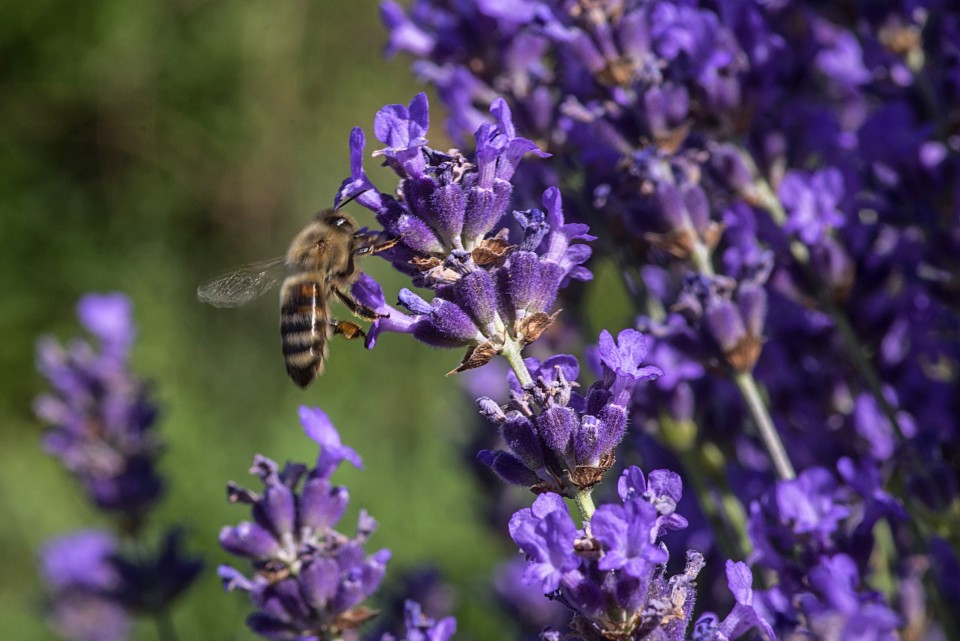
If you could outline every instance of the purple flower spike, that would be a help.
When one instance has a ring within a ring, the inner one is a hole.
[[[435,347],[467,347],[471,348],[456,372],[483,366],[512,342],[523,347],[536,340],[554,322],[549,313],[560,288],[570,279],[588,280],[592,275],[583,265],[592,251],[580,241],[593,240],[584,224],[565,224],[558,189],[547,189],[543,200],[550,213],[532,211],[519,239],[512,239],[509,227],[497,228],[506,213],[513,190],[512,180],[522,157],[529,153],[546,156],[533,142],[518,135],[507,102],[494,100],[489,111],[495,122],[486,121],[476,129],[476,155],[472,158],[455,149],[444,153],[427,147],[428,105],[424,94],[417,95],[409,105],[387,105],[375,117],[375,134],[388,147],[373,154],[382,157],[401,179],[398,188],[383,192],[374,191],[362,167],[363,135],[357,130],[351,137],[351,176],[344,181],[336,202],[355,196],[374,211],[386,237],[398,239],[398,243],[380,253],[402,272],[413,277],[413,285],[434,290],[436,295],[427,301],[404,288],[398,298],[412,315],[395,315],[381,299],[382,292],[359,282],[357,298],[391,320],[375,319],[366,343],[370,348],[383,331],[411,332],[416,339]],[[408,18],[396,5],[388,3],[382,8],[396,38],[402,38],[406,27],[423,28],[418,19]],[[444,47],[442,38],[435,45]]]
[[[317,460],[317,472],[325,478],[330,477],[342,461],[346,460],[358,468],[362,468],[362,461],[358,454],[351,448],[342,444],[338,433],[326,413],[322,409],[300,406],[299,413],[302,426],[307,435],[322,447]]]
[[[231,501],[251,505],[255,521],[224,528],[219,539],[224,550],[251,561],[253,573],[249,578],[239,571],[228,566],[221,567],[219,573],[225,589],[247,592],[257,611],[247,618],[248,626],[256,633],[273,638],[317,639],[339,634],[372,616],[371,611],[360,605],[380,586],[391,553],[384,549],[367,556],[363,547],[376,528],[376,522],[364,511],[360,511],[355,536],[349,537],[333,529],[347,508],[348,498],[346,488],[330,486],[329,477],[344,459],[359,466],[360,459],[352,449],[342,444],[327,415],[317,408],[300,407],[300,416],[305,432],[321,446],[316,467],[311,469],[299,464],[288,464],[281,470],[274,461],[258,455],[252,471],[264,482],[264,490],[258,494],[232,484],[227,488]]]
[[[526,359],[524,363],[534,384],[522,390],[516,376],[508,374],[511,396],[512,415],[523,417],[503,432],[513,453],[511,459],[529,464],[528,473],[511,475],[516,479],[530,479],[529,487],[538,493],[547,490],[572,498],[579,489],[593,487],[615,460],[614,451],[625,435],[628,422],[627,402],[634,386],[639,380],[660,374],[660,369],[638,365],[644,354],[641,334],[627,329],[619,348],[607,332],[603,338],[605,379],[591,385],[585,398],[575,391],[579,366],[575,358],[568,355],[557,355],[542,363],[536,359]],[[663,509],[663,527],[677,529],[687,526],[687,522]],[[502,411],[497,405],[496,412],[487,417],[494,422],[503,425]],[[528,422],[535,424],[535,432],[517,429]],[[540,445],[534,448],[530,438],[535,438]]]
[[[689,551],[685,573],[667,579],[663,570],[668,558],[666,547],[658,541],[660,517],[650,498],[637,496],[619,504],[606,504],[598,507],[582,531],[576,529],[564,501],[558,494],[546,492],[539,495],[531,507],[516,511],[509,523],[509,532],[526,556],[525,583],[538,585],[545,594],[573,609],[581,625],[590,625],[606,637],[643,638],[657,628],[682,634],[692,611],[694,596],[694,582],[703,564],[702,555]],[[672,493],[678,488],[658,470],[656,484]],[[640,470],[634,469],[624,476],[624,483],[636,483]]]
[[[65,348],[52,339],[41,340],[37,347],[38,367],[53,388],[52,393],[38,397],[34,405],[37,415],[50,426],[43,437],[44,448],[59,459],[80,482],[98,507],[108,511],[124,513],[135,519],[159,499],[164,487],[155,467],[161,448],[153,428],[157,412],[148,395],[148,386],[132,374],[127,363],[129,348],[135,335],[129,301],[123,294],[87,295],[78,303],[78,315],[83,323],[100,341],[99,351],[84,341],[73,341]]]

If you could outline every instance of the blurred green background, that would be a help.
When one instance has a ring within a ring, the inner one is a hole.
[[[0,454],[0,619],[4,639],[54,639],[42,621],[34,555],[41,540],[73,529],[107,523],[86,505],[70,478],[39,447],[40,426],[31,413],[31,400],[45,386],[33,368],[35,339],[45,333],[65,340],[79,334],[74,305],[83,292],[124,291],[133,298],[140,337],[134,352],[134,368],[155,382],[167,450],[161,466],[170,479],[168,495],[155,516],[158,523],[185,523],[189,550],[205,555],[208,568],[173,613],[181,640],[251,639],[242,622],[250,607],[242,594],[222,594],[214,567],[229,558],[215,544],[219,528],[249,517],[243,508],[226,504],[224,489],[228,479],[255,486],[246,472],[256,451],[276,459],[311,461],[317,451],[298,426],[297,406],[304,403],[322,406],[366,462],[366,471],[343,470],[336,479],[350,487],[353,506],[343,525],[351,533],[357,508],[365,507],[381,522],[371,546],[392,548],[391,577],[418,563],[435,562],[458,587],[462,637],[510,638],[481,590],[494,559],[512,553],[512,547],[477,524],[476,482],[463,469],[460,446],[467,437],[463,418],[474,412],[455,379],[443,377],[462,354],[429,350],[402,336],[387,336],[369,353],[358,343],[335,342],[325,376],[305,393],[286,378],[279,349],[276,295],[239,310],[217,310],[196,302],[196,284],[230,267],[278,255],[315,210],[330,205],[339,181],[349,173],[347,137],[354,124],[371,134],[374,112],[385,103],[408,102],[418,89],[404,60],[385,61],[381,54],[385,39],[374,1],[234,0],[88,0],[84,2],[6,2],[0,10],[0,368],[0,416],[3,438]],[[401,282],[384,261],[370,259],[364,266],[393,297]],[[434,100],[434,146],[440,147],[441,111]],[[134,638],[155,639],[154,627],[143,622]],[[391,189],[386,172],[370,170],[376,183]],[[372,216],[354,205],[360,224],[372,224]]]

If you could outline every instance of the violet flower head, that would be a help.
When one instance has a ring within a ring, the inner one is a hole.
[[[87,295],[78,303],[78,316],[83,324],[97,339],[96,347],[80,339],[65,346],[48,337],[38,344],[38,369],[51,385],[51,393],[41,395],[35,400],[34,409],[39,418],[50,426],[42,439],[45,449],[58,458],[81,483],[97,506],[106,510],[125,513],[133,517],[143,513],[162,495],[163,487],[155,466],[161,450],[153,427],[158,412],[149,397],[149,387],[129,370],[128,361],[129,349],[135,335],[130,301],[123,294]]]
[[[133,615],[163,612],[197,577],[203,565],[198,559],[186,556],[181,549],[179,531],[174,530],[167,533],[156,555],[123,551],[111,533],[94,530],[81,530],[46,543],[41,552],[41,570],[49,589],[48,600],[52,627],[65,637],[79,641],[113,641],[127,638]]]
[[[493,120],[476,129],[476,155],[467,156],[457,150],[442,153],[427,146],[429,120],[426,94],[418,94],[408,106],[387,105],[375,117],[375,136],[388,147],[373,153],[384,158],[400,179],[397,188],[379,192],[369,181],[363,169],[364,135],[358,128],[351,135],[351,177],[345,179],[337,196],[338,203],[353,198],[374,212],[386,236],[398,239],[397,245],[379,254],[392,262],[397,269],[413,277],[413,284],[435,292],[429,301],[408,289],[399,291],[398,302],[405,312],[386,304],[382,291],[363,278],[352,289],[358,300],[385,316],[374,323],[366,344],[370,348],[385,331],[409,333],[422,342],[438,347],[467,347],[467,354],[455,372],[482,366],[499,353],[518,351],[538,338],[554,320],[549,313],[561,288],[571,280],[588,280],[593,276],[583,265],[592,251],[583,243],[594,239],[583,224],[565,223],[560,193],[555,187],[542,192],[543,211],[536,209],[513,213],[521,228],[512,232],[505,217],[513,190],[512,180],[522,158],[527,154],[544,155],[533,142],[518,135],[505,101],[494,101],[489,110]]]
[[[614,450],[626,433],[629,403],[633,389],[639,381],[655,379],[663,373],[658,368],[639,364],[645,355],[642,335],[634,330],[624,330],[617,345],[606,331],[601,335],[601,360],[604,370],[603,378],[592,384],[584,397],[574,391],[580,366],[574,357],[567,355],[554,356],[542,363],[536,359],[526,359],[523,364],[530,374],[533,384],[523,389],[515,375],[511,375],[511,401],[504,407],[485,397],[477,400],[481,414],[499,427],[508,450],[482,451],[477,458],[508,482],[528,487],[537,493],[548,491],[572,498],[578,490],[594,487],[615,460]]]
[[[543,593],[565,605],[573,614],[572,628],[592,637],[645,638],[652,634],[660,634],[649,638],[681,639],[690,619],[695,595],[693,582],[703,565],[703,558],[696,552],[688,552],[685,573],[668,578],[664,573],[669,554],[663,543],[659,541],[658,509],[643,496],[632,495],[621,503],[601,505],[592,516],[587,529],[577,529],[560,495],[547,492],[540,495],[531,507],[518,511],[510,521],[510,535],[525,555],[527,566],[522,581],[539,587]],[[636,468],[628,468],[624,475],[635,479],[643,474]],[[650,476],[660,476],[661,470],[652,472]]]
[[[755,547],[754,560],[762,566],[782,570],[815,558],[822,553],[835,550],[836,533],[851,512],[844,495],[831,473],[824,468],[810,468],[802,472],[796,479],[778,482],[761,500],[751,505],[748,528]]]
[[[346,510],[349,496],[345,487],[331,485],[329,478],[342,461],[347,461],[359,466],[359,458],[351,448],[343,445],[325,413],[316,408],[301,407],[300,416],[305,432],[322,446],[315,468],[289,463],[281,469],[273,460],[257,455],[251,472],[261,479],[265,489],[257,493],[232,484],[228,485],[228,500],[251,505],[253,519],[222,530],[219,537],[222,548],[251,562],[253,573],[249,576],[228,565],[220,566],[219,573],[225,589],[247,592],[257,610],[246,621],[255,633],[270,638],[325,639],[357,626],[376,614],[361,604],[380,586],[390,554],[385,548],[367,556],[364,550],[366,541],[375,529],[376,523],[364,510],[360,513],[355,535],[350,537],[334,529]]]
[[[40,561],[43,578],[48,588],[47,606],[50,624],[57,633],[72,641],[124,641],[130,637],[131,617],[115,595],[122,584],[122,579],[114,563],[114,558],[117,551],[117,542],[109,532],[84,529],[47,542],[40,552]]]
[[[747,372],[753,368],[761,354],[767,311],[767,293],[763,286],[769,272],[765,270],[749,278],[745,278],[740,281],[724,276],[688,275],[684,287],[674,308],[675,312],[697,331],[699,340],[698,351],[706,355],[713,364],[721,365],[735,372]]]

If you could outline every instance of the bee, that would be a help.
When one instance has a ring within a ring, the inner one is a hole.
[[[335,295],[357,318],[372,321],[384,316],[355,300],[349,289],[361,273],[355,264],[358,257],[377,253],[395,246],[400,238],[384,240],[381,234],[358,228],[351,217],[337,210],[328,209],[318,212],[309,224],[294,238],[285,256],[240,267],[198,287],[197,294],[199,301],[218,307],[237,307],[251,302],[282,281],[280,298],[281,318],[280,327],[282,347],[287,373],[297,385],[304,389],[322,372],[328,353],[328,341],[334,335],[342,335],[348,339],[366,336],[356,323],[330,318],[329,299]]]

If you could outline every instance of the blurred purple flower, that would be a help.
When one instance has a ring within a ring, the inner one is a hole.
[[[405,632],[401,641],[450,641],[456,630],[456,620],[452,617],[446,617],[439,620],[435,620],[424,615],[418,602],[407,600],[404,608]],[[381,636],[381,641],[396,641],[396,637],[388,633]]]
[[[162,494],[163,486],[154,466],[161,450],[153,427],[157,411],[149,397],[148,386],[129,371],[128,353],[135,334],[131,318],[132,306],[123,294],[87,295],[78,303],[78,316],[83,324],[98,340],[99,351],[85,341],[75,341],[64,347],[51,338],[42,339],[37,347],[38,368],[53,388],[52,393],[41,395],[35,400],[34,409],[39,418],[50,425],[43,438],[45,450],[59,458],[66,468],[79,480],[98,507],[136,517],[150,507]]]

